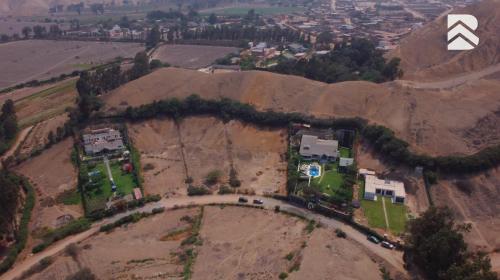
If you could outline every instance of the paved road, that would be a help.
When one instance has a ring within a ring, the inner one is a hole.
[[[98,233],[101,225],[113,222],[124,216],[137,212],[150,212],[153,208],[160,207],[165,207],[170,210],[175,206],[204,205],[214,203],[233,203],[237,201],[238,195],[211,195],[213,196],[189,197],[167,199],[163,199],[158,202],[148,204],[142,208],[123,213],[94,224],[88,231],[75,235],[69,237],[56,243],[47,249],[37,254],[29,256],[25,259],[19,262],[10,270],[1,276],[0,280],[10,280],[21,275],[25,271],[41,260],[46,257],[52,256],[64,250],[65,247],[72,243],[81,242],[94,234]],[[262,197],[252,197],[264,200],[264,206],[268,209],[273,209],[277,204],[283,210],[301,215],[310,219],[314,219],[322,224],[326,227],[332,229],[340,228],[347,233],[348,238],[358,243],[363,246],[372,253],[383,259],[395,269],[406,275],[402,258],[402,252],[386,249],[367,240],[365,235],[356,230],[350,226],[337,220],[326,217],[278,200]]]

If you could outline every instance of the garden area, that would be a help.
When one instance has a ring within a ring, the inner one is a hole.
[[[86,209],[89,213],[95,210],[106,208],[106,203],[110,197],[112,197],[115,192],[117,197],[122,197],[132,193],[134,188],[138,186],[132,172],[123,170],[121,164],[117,161],[110,161],[110,167],[111,173],[116,186],[116,191],[113,193],[111,182],[109,178],[106,166],[104,162],[100,162],[96,164],[82,164],[81,166],[80,177],[84,184],[83,187],[86,204]]]
[[[373,201],[361,199],[361,207],[370,227],[375,228],[385,229],[391,231],[393,234],[398,235],[404,232],[406,224],[407,218],[407,210],[405,204],[394,204],[389,197],[377,196],[377,200]],[[387,222],[384,213],[384,203],[387,215]],[[364,196],[363,190],[360,197]]]
[[[319,191],[327,194],[334,197],[337,192],[341,191],[343,185],[344,179],[344,175],[338,172],[338,163],[333,163],[331,164],[323,164],[321,167],[321,176],[313,179],[311,185]]]

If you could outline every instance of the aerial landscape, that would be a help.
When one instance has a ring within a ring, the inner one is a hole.
[[[106,279],[268,279],[496,280],[500,271],[500,36],[500,0],[237,0],[0,0],[0,280],[43,279],[79,280]],[[452,16],[462,18],[454,24],[449,20]]]

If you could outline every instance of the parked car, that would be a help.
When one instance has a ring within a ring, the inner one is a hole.
[[[382,241],[384,242],[381,242],[381,246],[383,247],[391,250],[395,248],[396,247],[392,244],[386,241]]]
[[[380,242],[380,240],[376,237],[372,235],[371,235],[367,237],[368,240],[376,244],[379,244]]]
[[[263,200],[259,199],[255,199],[254,198],[253,203],[256,204],[262,205],[264,203]]]
[[[247,203],[248,201],[248,199],[244,197],[239,197],[238,202],[243,203]]]

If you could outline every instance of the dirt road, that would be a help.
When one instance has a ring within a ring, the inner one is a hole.
[[[467,73],[467,74],[455,76],[444,80],[432,82],[421,82],[405,80],[399,80],[395,81],[395,83],[408,87],[419,89],[434,89],[438,90],[451,88],[459,86],[468,82],[475,81],[500,71],[500,64],[496,64],[479,71]]]
[[[20,131],[16,137],[14,144],[10,147],[2,157],[0,157],[0,160],[3,161],[3,160],[8,158],[13,155],[21,143],[22,143],[29,133],[33,128],[33,126],[29,126]],[[3,167],[3,164],[0,164],[0,169],[4,168]]]
[[[72,243],[81,242],[99,231],[101,225],[113,222],[125,216],[135,212],[148,212],[157,207],[164,207],[171,210],[175,206],[202,205],[213,203],[235,203],[238,199],[238,195],[212,195],[214,196],[186,197],[171,199],[164,199],[158,202],[149,204],[142,208],[123,213],[94,224],[88,231],[72,236],[58,242],[43,252],[30,256],[23,260],[18,262],[13,268],[1,276],[0,280],[8,280],[13,279],[21,275],[25,271],[46,257],[52,256],[64,250],[65,247]],[[330,229],[340,228],[347,233],[348,238],[358,243],[364,247],[369,251],[384,260],[396,270],[407,276],[402,257],[402,252],[386,249],[367,240],[365,235],[346,224],[337,220],[331,219],[321,215],[313,213],[305,209],[294,206],[275,199],[260,197],[255,197],[263,200],[266,209],[274,209],[275,206],[280,206],[281,209],[315,220]]]

